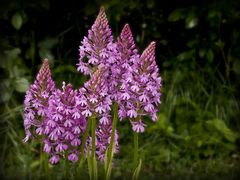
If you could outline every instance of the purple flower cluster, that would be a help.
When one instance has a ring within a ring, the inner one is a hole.
[[[105,73],[104,74],[105,68],[101,67],[94,73],[89,81],[85,82],[84,87],[79,90],[79,103],[83,109],[82,113],[86,118],[92,116],[101,118],[100,122],[105,120],[103,119],[108,119],[110,115],[108,115],[111,110],[112,101],[109,94],[108,93],[108,88],[104,77]]]
[[[79,48],[79,54],[80,56],[77,70],[83,73],[83,74],[92,76],[96,72],[98,68],[104,66],[105,68],[105,78],[108,85],[108,93],[112,95],[112,99],[116,99],[118,81],[121,72],[120,69],[120,63],[119,58],[120,60],[119,54],[117,50],[117,44],[113,42],[113,37],[112,32],[109,26],[105,11],[103,7],[102,7],[94,23],[91,28],[88,32],[88,36],[83,39]]]
[[[37,127],[41,127],[44,123],[46,119],[46,115],[47,113],[46,111],[49,105],[48,100],[55,90],[55,84],[53,80],[52,79],[48,61],[49,60],[45,59],[41,68],[34,82],[30,87],[26,94],[24,102],[24,124],[26,135],[25,139],[24,137],[24,142],[27,142],[31,136],[36,135],[35,131]],[[33,131],[30,129],[34,129]]]
[[[155,59],[155,49],[156,43],[152,42],[144,51],[141,56],[139,55],[129,25],[125,25],[121,33],[115,42],[103,7],[101,9],[92,27],[88,32],[88,36],[84,38],[79,49],[80,56],[77,70],[86,75],[90,75],[90,79],[79,90],[74,90],[71,84],[66,85],[64,81],[61,89],[56,88],[51,76],[48,60],[46,58],[33,84],[26,93],[24,104],[24,124],[26,135],[24,142],[28,141],[30,137],[38,138],[44,145],[43,150],[50,155],[49,161],[53,164],[58,163],[61,158],[66,158],[70,161],[74,162],[78,161],[79,157],[85,155],[80,152],[81,139],[86,130],[87,122],[92,118],[97,119],[96,138],[96,154],[99,160],[103,161],[111,140],[112,126],[111,107],[115,101],[118,105],[118,115],[121,120],[129,117],[134,132],[143,133],[146,125],[142,122],[143,116],[150,116],[154,122],[157,120],[157,112],[161,94],[161,79]],[[118,133],[115,129],[113,152],[117,153],[119,149],[118,140]],[[91,141],[92,137],[88,135],[87,142],[81,147],[91,149]]]
[[[161,103],[160,98],[161,94],[160,90],[161,86],[161,78],[158,74],[158,68],[155,61],[155,42],[152,42],[144,51],[141,56],[137,60],[133,62],[131,70],[126,73],[122,75],[125,76],[126,80],[121,82],[121,87],[120,100],[119,104],[120,104],[119,114],[120,118],[126,118],[126,117],[130,118],[133,126],[133,130],[140,133],[144,132],[145,125],[142,121],[142,117],[149,115],[153,121],[157,121],[157,117],[158,105]]]
[[[82,44],[79,49],[80,55],[78,70],[83,73],[93,75],[99,68],[106,67],[102,76],[106,80],[102,80],[108,85],[104,86],[107,88],[111,99],[117,101],[119,106],[119,119],[130,118],[133,127],[133,131],[138,132],[144,132],[144,127],[146,126],[142,121],[142,117],[147,115],[151,117],[153,121],[157,121],[157,115],[156,115],[160,101],[161,77],[159,77],[159,71],[155,59],[155,49],[156,43],[152,42],[144,51],[141,56],[138,53],[133,37],[132,33],[128,24],[126,24],[116,42],[113,41],[112,32],[109,27],[107,18],[103,8],[101,8],[98,16],[91,29],[88,33],[88,37],[84,37]]]
[[[78,91],[73,89],[71,84],[65,85],[65,82],[63,82],[62,90],[57,89],[49,99],[49,105],[45,123],[44,125],[36,130],[39,135],[45,134],[44,145],[44,151],[52,156],[50,159],[51,164],[57,163],[60,157],[68,156],[68,160],[72,161],[74,162],[78,160],[79,155],[79,147],[81,143],[81,136],[86,129],[86,118],[82,115],[81,111],[81,107],[79,103]]]
[[[88,36],[83,38],[82,44],[79,48],[79,55],[80,55],[78,67],[77,69],[81,72],[86,75],[91,75],[95,72],[97,67],[102,64],[110,63],[115,60],[114,54],[115,46],[117,46],[113,43],[113,39],[112,32],[108,24],[108,21],[105,13],[104,8],[101,8],[99,13],[94,23],[91,28],[88,32]]]
[[[78,90],[74,90],[71,84],[66,85],[64,81],[61,90],[56,88],[54,82],[51,77],[51,73],[49,67],[48,60],[45,59],[34,83],[27,92],[26,95],[24,105],[24,124],[26,135],[23,142],[27,142],[32,135],[37,139],[44,143],[43,151],[50,155],[50,163],[55,164],[59,162],[61,158],[68,158],[68,160],[74,162],[78,161],[80,154],[79,147],[81,143],[82,134],[86,131],[86,123],[88,118],[93,116],[100,119],[96,132],[96,154],[99,159],[104,160],[105,152],[110,143],[111,129],[112,131],[110,111],[111,112],[112,101],[108,93],[108,89],[106,85],[105,78],[101,78],[104,76],[104,66],[95,72],[90,80],[85,83],[83,87]],[[116,131],[115,136],[115,140],[118,141],[118,136]],[[115,149],[118,149],[118,144],[116,141],[115,145]],[[91,146],[91,144],[87,143],[83,147]]]
[[[85,83],[83,88],[80,89],[80,102],[83,107],[83,114],[87,117],[93,116],[99,118],[99,122],[96,134],[97,135],[96,144],[96,154],[100,160],[104,160],[105,152],[107,148],[110,143],[110,139],[112,127],[111,122],[111,116],[110,116],[112,101],[117,98],[118,86],[119,77],[121,76],[120,63],[120,58],[119,54],[117,50],[117,44],[113,42],[113,37],[112,32],[109,26],[107,18],[105,13],[104,8],[101,8],[99,13],[92,27],[88,32],[88,36],[84,38],[79,49],[80,56],[77,70],[86,75],[90,75],[91,79]],[[118,148],[118,135],[116,130],[115,135],[115,144],[114,148],[116,153]],[[88,144],[91,146],[91,143]]]
[[[111,131],[112,131],[111,118],[111,114],[110,116],[112,102],[111,97],[108,93],[108,88],[105,76],[105,68],[106,67],[102,66],[92,75],[91,79],[84,84],[84,87],[79,90],[79,105],[80,103],[82,109],[82,113],[86,118],[91,117],[93,117],[99,119],[98,128],[97,126],[96,135],[96,154],[98,158],[102,161],[103,161],[105,156],[105,152],[108,147],[110,143]],[[118,135],[116,131],[115,134],[115,149],[118,149]],[[91,150],[91,137],[89,137],[88,145]]]
[[[60,159],[60,157],[68,156],[69,161],[77,161],[79,156],[78,147],[81,143],[81,139],[80,138],[83,131],[84,133],[86,126],[86,121],[85,117],[81,114],[81,106],[77,103],[79,102],[77,90],[73,90],[72,86],[70,84],[66,86],[64,82],[63,84],[62,90],[55,88],[55,84],[51,77],[48,61],[49,60],[45,59],[41,68],[34,83],[27,92],[24,103],[24,125],[26,133],[26,137],[24,138],[24,142],[27,142],[32,135],[43,142],[44,146],[43,150],[52,157],[48,160],[53,164],[57,163]]]

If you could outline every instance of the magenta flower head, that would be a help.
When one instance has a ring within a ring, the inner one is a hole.
[[[108,93],[108,85],[106,79],[105,69],[107,69],[103,66],[102,66],[92,75],[91,79],[84,84],[84,87],[79,90],[79,103],[82,107],[83,110],[82,113],[86,118],[92,116],[100,118],[104,117],[105,118],[109,118],[109,113],[111,109],[112,101],[110,96]]]
[[[48,61],[46,58],[43,62],[42,66],[37,75],[36,79],[29,89],[26,93],[24,103],[24,125],[26,136],[23,141],[27,142],[32,135],[35,135],[35,132],[36,128],[41,127],[45,119],[46,111],[47,106],[48,108],[48,100],[49,98],[55,90],[55,84],[53,80],[52,79]]]
[[[138,56],[138,51],[136,48],[136,46],[133,37],[130,27],[128,24],[125,24],[125,25],[122,30],[120,35],[117,39],[117,49],[120,54],[120,56],[121,66],[126,70],[130,70],[132,69],[131,64],[137,60],[138,60],[139,54]]]
[[[117,53],[115,53],[115,56],[117,60],[114,65],[111,65],[111,75],[109,79],[109,85],[111,88],[112,96],[114,100],[119,101],[119,96],[120,98],[121,94],[119,94],[121,87],[122,89],[121,85],[125,83],[123,82],[128,80],[131,76],[132,70],[133,72],[132,66],[133,68],[133,62],[137,61],[139,58],[133,37],[131,30],[128,24],[126,24],[122,30],[121,33],[117,39]]]
[[[126,105],[127,101],[131,98],[131,92],[129,92],[130,87],[129,89],[130,82],[133,78],[133,71],[135,71],[134,67],[133,66],[134,62],[135,62],[139,61],[139,57],[133,37],[131,30],[128,24],[126,24],[122,30],[117,40],[117,49],[119,53],[121,58],[120,59],[121,74],[119,83],[120,89],[118,92],[118,96],[117,100],[119,105],[119,114],[120,120],[127,117],[127,109]],[[137,115],[137,112],[132,112]]]
[[[120,58],[119,65],[121,67],[121,71],[119,77],[120,78],[118,82],[119,83],[118,87],[120,88],[118,92],[118,97],[117,99],[119,106],[124,106],[126,105],[120,102],[122,99],[127,100],[130,98],[130,94],[129,94],[124,90],[127,89],[126,84],[131,78],[132,80],[132,71],[134,71],[133,66],[134,62],[139,60],[139,56],[135,44],[131,30],[128,24],[126,24],[122,30],[121,33],[117,39],[117,50],[119,53]],[[121,119],[125,117],[124,113],[121,113],[121,109],[125,108],[124,107],[120,108],[119,115]]]
[[[95,72],[98,65],[103,64],[109,63],[115,61],[115,57],[111,55],[114,54],[114,50],[117,46],[113,43],[113,39],[112,32],[109,26],[105,11],[103,7],[101,7],[100,11],[94,23],[91,28],[88,32],[88,36],[83,39],[79,48],[79,54],[80,56],[77,70],[79,71],[86,75],[91,75]]]
[[[158,105],[162,102],[160,101],[161,91],[160,93],[161,85],[161,78],[159,75],[159,71],[155,59],[155,49],[156,43],[152,42],[144,51],[138,60],[134,61],[132,67],[133,71],[128,72],[129,74],[127,80],[123,81],[121,87],[120,100],[119,104],[120,104],[119,114],[120,118],[130,117],[132,123],[134,131],[139,133],[144,132],[144,128],[146,125],[142,121],[142,116],[150,116],[154,122],[158,119],[156,114],[158,110]]]
[[[40,136],[41,134],[45,135],[44,144],[44,151],[52,156],[49,161],[53,164],[57,163],[62,156],[73,162],[77,161],[80,155],[79,148],[81,141],[81,134],[85,131],[86,127],[86,121],[85,117],[81,113],[82,110],[78,100],[78,91],[73,89],[72,84],[65,85],[65,82],[63,82],[62,90],[57,89],[49,99],[49,104],[46,116],[46,120],[45,120],[43,125],[37,129],[37,132]]]
[[[90,117],[94,117],[99,119],[98,124],[96,131],[96,154],[99,160],[104,161],[105,153],[110,143],[111,131],[112,131],[111,118],[111,114],[110,116],[112,102],[111,97],[109,93],[107,80],[105,71],[106,67],[100,65],[98,70],[92,75],[91,79],[84,84],[84,87],[79,90],[79,98],[78,102],[82,107],[82,113],[86,118]],[[115,146],[115,154],[118,150],[118,134],[115,130],[115,137],[114,142]],[[92,144],[91,140],[91,136],[89,136],[87,146],[91,149]]]

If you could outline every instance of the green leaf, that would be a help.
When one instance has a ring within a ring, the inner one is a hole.
[[[93,170],[94,176],[95,177],[97,178],[98,176],[97,169],[98,171],[97,167],[97,163],[96,156],[91,157],[93,158],[93,168],[92,166]]]
[[[40,166],[40,161],[39,160],[35,160],[37,161],[33,161],[30,165],[31,170],[32,169],[37,168]]]
[[[41,58],[42,59],[47,58],[50,60],[48,61],[53,61],[54,58],[55,60],[55,58],[51,51],[48,49],[42,48],[44,49],[40,49],[39,52],[39,54]]]
[[[171,159],[171,153],[169,149],[168,149],[163,148],[159,150],[159,153],[158,158],[163,162],[169,163]]]
[[[226,139],[230,142],[234,143],[236,141],[237,137],[237,136],[231,129],[227,128],[225,128],[224,131],[224,135]]]
[[[206,53],[206,50],[204,49],[200,49],[199,51],[199,55],[202,59],[205,55]]]
[[[0,67],[7,69],[11,69],[13,65],[16,65],[16,60],[21,53],[21,49],[19,48],[14,48],[10,50],[6,50],[4,53],[4,55],[5,56],[1,57],[0,63]]]
[[[215,153],[213,149],[209,148],[208,148],[204,150],[203,153],[206,157],[207,157],[211,156]]]
[[[224,121],[223,121],[219,119],[214,119],[213,121],[212,119],[212,124],[213,124],[215,128],[222,132],[223,132],[224,129],[227,128],[227,127]]]
[[[198,21],[197,17],[195,15],[191,15],[187,17],[185,21],[185,26],[188,30],[189,29],[193,28],[197,25]]]
[[[166,129],[167,125],[167,118],[165,114],[162,114],[158,116],[158,120],[154,126],[151,127],[155,128],[152,130],[161,129]]]
[[[213,49],[209,49],[207,53],[207,58],[209,62],[212,62],[214,58],[214,54],[212,50]]]
[[[166,130],[167,134],[172,134],[174,130],[172,126],[168,126]]]
[[[137,167],[134,172],[132,179],[133,180],[137,180],[139,176],[141,169],[142,165],[142,161],[140,158],[139,163]]]
[[[169,14],[168,21],[173,22],[175,22],[183,18],[183,10],[181,9],[178,9],[174,10],[170,15]]]
[[[106,165],[107,163],[106,170],[106,180],[109,180],[111,175],[112,165],[112,161],[114,153],[114,150],[108,150],[106,156],[107,154],[106,161],[107,162]],[[114,144],[113,145],[114,147]]]
[[[215,43],[216,45],[217,46],[221,49],[223,49],[225,45],[225,43],[220,40],[219,40]]]
[[[234,61],[232,66],[234,73],[236,73],[238,76],[239,78],[240,72],[240,62],[238,61]]]
[[[51,49],[52,48],[58,43],[58,39],[57,38],[53,38],[49,37],[44,39],[38,43],[38,47],[41,49]]]
[[[12,16],[11,22],[14,28],[18,30],[20,29],[23,23],[23,20],[21,14],[18,12],[16,13]]]
[[[93,169],[92,165],[91,161],[92,163],[92,156],[91,156],[89,148],[88,147],[87,154],[87,158],[88,166],[89,176],[91,180],[92,178],[92,173]]]
[[[0,98],[0,102],[6,102],[10,100],[11,96],[11,95],[9,91],[10,87],[10,79],[5,79],[1,81],[0,86],[1,95]]]
[[[201,147],[203,143],[201,140],[198,140],[197,143],[197,147]]]
[[[223,134],[226,139],[230,142],[235,142],[237,137],[237,135],[229,128],[227,126],[223,120],[218,119],[214,119],[214,120],[207,121],[207,123],[213,125],[217,130]]]
[[[15,83],[15,87],[16,91],[21,92],[26,92],[29,87],[29,81],[25,78],[20,78],[16,79]]]
[[[194,50],[188,50],[190,51],[186,51],[181,53],[177,56],[177,59],[181,61],[193,58],[193,56],[195,52]]]
[[[78,169],[79,172],[77,173],[81,173],[83,165],[86,163],[84,162],[88,159],[84,156],[82,156],[79,163],[78,167],[79,171]]]
[[[107,171],[108,159],[109,149],[108,147],[105,152],[104,165],[104,169],[106,173]]]

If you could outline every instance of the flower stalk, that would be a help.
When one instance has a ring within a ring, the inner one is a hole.
[[[68,179],[69,177],[69,163],[68,159],[69,158],[65,158],[64,167],[65,165],[65,178]],[[65,153],[66,157],[67,157],[67,153]]]
[[[85,153],[86,152],[84,152],[87,139],[89,135],[89,131],[91,126],[91,121],[89,118],[87,121],[86,129],[82,137],[82,141],[80,147],[80,152],[79,163],[79,167],[77,173],[78,171],[78,177],[80,177],[81,172],[84,162],[87,159],[84,157]],[[88,156],[88,153],[87,154]]]
[[[107,154],[107,161],[106,176],[106,180],[109,180],[111,175],[112,163],[113,156],[115,147],[114,141],[115,143],[115,132],[117,124],[118,116],[118,107],[117,103],[114,103],[113,106],[113,116],[112,129],[110,143],[109,148]]]
[[[134,168],[136,168],[138,163],[138,156],[139,158],[138,151],[139,146],[138,137],[139,135],[138,134],[140,133],[134,132],[134,155],[133,153],[134,161],[133,159]]]
[[[92,143],[92,150],[91,155],[92,157],[91,156],[92,163],[91,161],[92,165],[92,176],[91,176],[93,180],[96,180],[97,178],[97,168],[96,155],[95,151],[96,153],[96,121],[94,117],[92,117],[90,118],[91,122],[91,127]]]
[[[42,149],[43,145],[41,143],[41,156],[40,154],[41,158],[42,165],[43,167],[42,166],[43,170],[43,171],[45,175],[46,180],[49,180],[50,178],[49,167],[47,155],[42,151],[43,147]]]
[[[90,126],[91,128],[91,122],[90,118],[87,122],[86,129],[82,137],[82,141],[80,147],[80,156],[79,161],[80,159],[80,165],[83,158],[84,154],[84,150],[87,138],[89,134]]]

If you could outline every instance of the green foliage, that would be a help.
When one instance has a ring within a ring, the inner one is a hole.
[[[142,164],[142,160],[140,159],[137,167],[134,172],[132,179],[135,180],[139,178],[140,171],[141,171]]]
[[[166,2],[154,0],[147,1],[133,0],[105,0],[101,2],[95,0],[90,2],[82,0],[80,7],[71,1],[65,3],[45,0],[33,2],[29,0],[23,1],[13,0],[11,1],[3,1],[0,7],[1,14],[0,19],[0,60],[1,80],[0,89],[1,117],[0,126],[1,176],[10,179],[45,179],[43,171],[44,167],[39,143],[35,142],[28,144],[21,143],[24,136],[22,113],[22,104],[25,92],[34,79],[43,58],[49,58],[51,65],[53,77],[59,87],[62,80],[73,83],[76,88],[83,84],[86,78],[78,73],[75,65],[78,61],[78,47],[81,40],[94,20],[100,5],[105,6],[113,31],[119,34],[124,22],[129,22],[140,51],[154,38],[157,43],[157,58],[163,80],[162,101],[157,123],[153,123],[150,119],[146,117],[146,132],[139,135],[139,143],[141,163],[138,167],[142,169],[140,179],[155,179],[160,176],[164,179],[202,179],[215,177],[220,179],[224,177],[232,179],[239,175],[239,164],[240,155],[239,151],[240,127],[239,119],[240,115],[238,91],[240,87],[240,50],[239,46],[240,38],[238,4],[234,1],[200,1],[196,2],[178,1],[172,1]],[[120,151],[113,161],[112,177],[117,179],[129,179],[132,175],[132,168],[126,168],[133,159],[133,138],[129,121],[122,121],[117,127],[119,132],[120,146]],[[57,166],[49,166],[50,178],[55,179],[62,179],[62,171],[64,167],[64,161]],[[69,179],[88,177],[87,172],[83,170],[78,174],[79,165],[71,165]],[[104,171],[100,165],[99,174],[103,178]],[[82,169],[87,169],[85,165],[81,163]]]
[[[11,21],[11,22],[13,26],[16,30],[19,30],[21,27],[23,22],[21,14],[18,12],[17,12],[12,16]]]

